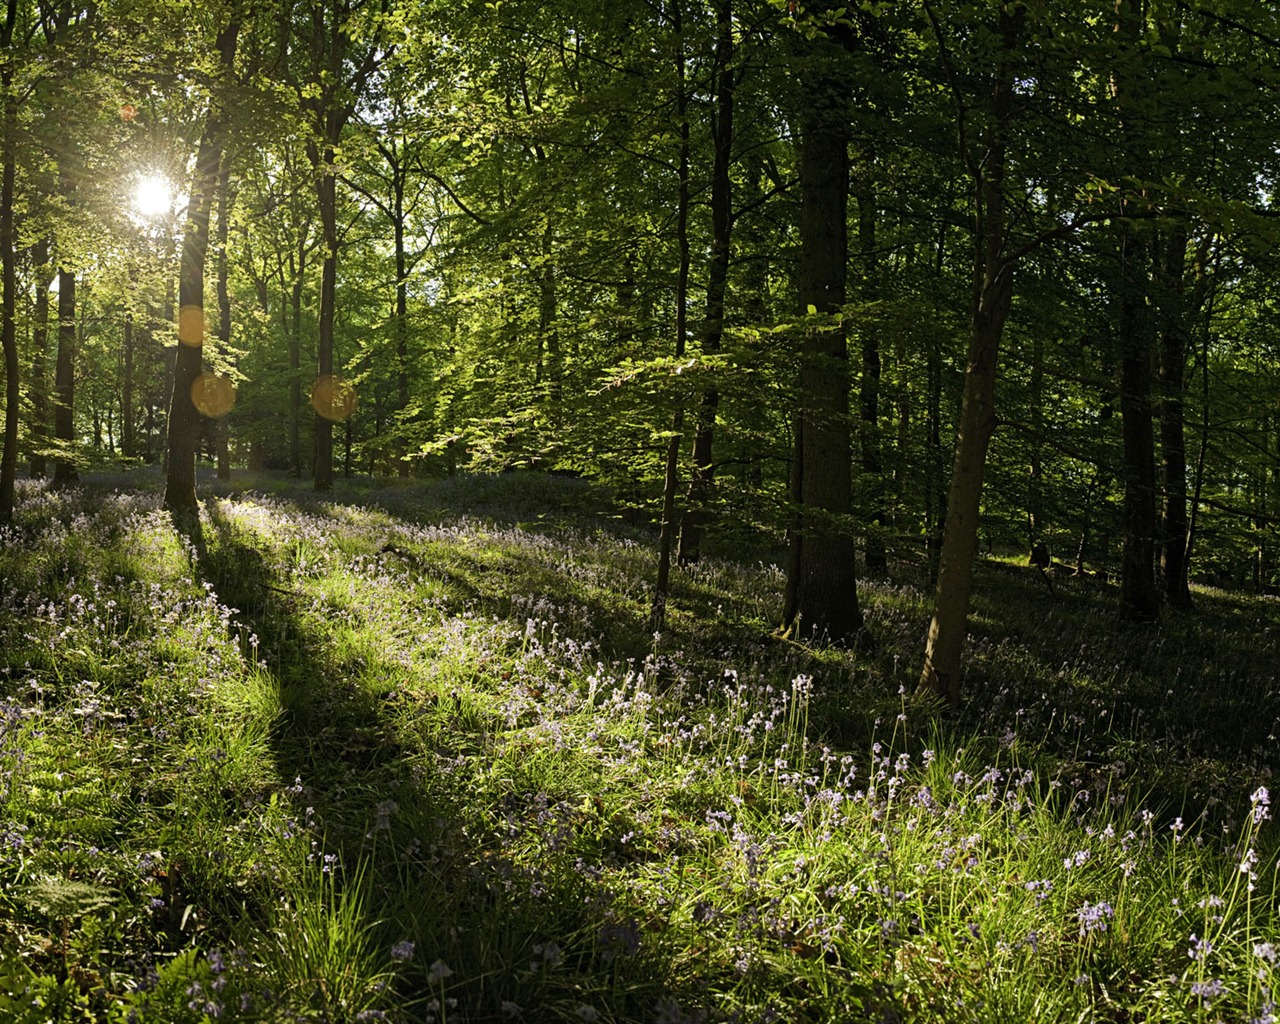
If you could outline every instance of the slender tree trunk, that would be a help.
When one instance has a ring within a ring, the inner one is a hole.
[[[855,548],[848,522],[852,512],[850,397],[846,330],[841,318],[846,296],[848,170],[848,122],[843,110],[819,84],[813,90],[800,135],[799,176],[801,196],[798,286],[800,310],[813,318],[804,330],[801,348],[797,442],[794,458],[798,477],[791,499],[800,519],[793,533],[784,627],[791,635],[845,644],[857,640],[864,626],[856,592]]]
[[[309,113],[313,135],[305,147],[315,178],[323,254],[317,333],[317,385],[314,490],[321,492],[331,490],[333,479],[333,417],[344,418],[350,415],[350,391],[333,377],[336,286],[339,241],[337,229],[336,154],[347,123],[355,108],[355,102],[377,65],[380,51],[371,47],[358,59],[352,54],[349,30],[350,3],[318,4],[311,5],[310,55],[313,93],[303,96],[303,108]]]
[[[313,160],[318,169],[317,192],[322,231],[323,253],[320,304],[318,320],[317,373],[319,382],[331,381],[333,373],[337,254],[338,244],[336,217],[336,176],[332,169],[335,155],[333,145],[326,145],[322,153]],[[333,481],[333,421],[317,410],[315,424],[314,489],[319,492],[331,490]]]
[[[1207,274],[1202,260],[1196,269],[1197,277],[1196,289],[1199,294],[1204,296],[1203,302],[1197,302],[1197,308],[1203,307],[1200,356],[1201,374],[1200,389],[1201,421],[1199,427],[1199,445],[1193,484],[1193,493],[1191,501],[1185,555],[1185,561],[1189,565],[1197,536],[1198,520],[1205,476],[1205,469],[1211,424],[1210,411],[1210,383],[1209,362],[1216,291],[1213,279]]]
[[[125,312],[123,328],[123,370],[120,406],[121,412],[121,439],[122,453],[126,459],[136,456],[134,405],[136,346],[134,316],[131,309]]]
[[[74,272],[59,268],[58,319],[59,323],[55,378],[56,400],[54,415],[55,438],[59,448],[54,470],[53,485],[59,487],[75,483],[79,478],[72,452],[76,440],[74,429],[74,365],[76,338],[76,280]]]
[[[945,526],[945,497],[943,481],[945,473],[945,454],[942,438],[941,410],[942,388],[942,365],[941,338],[938,331],[930,330],[927,337],[926,366],[926,427],[924,507],[926,559],[931,583],[936,585],[942,538]],[[941,283],[946,265],[947,222],[945,216],[940,219],[934,265],[935,277]],[[950,209],[951,201],[949,196],[943,209]]]
[[[706,323],[702,340],[702,351],[705,356],[720,353],[723,338],[727,284],[731,253],[732,211],[732,184],[731,180],[735,79],[733,62],[732,0],[719,0],[716,4],[717,30],[715,61],[717,69],[714,118],[712,122],[713,163],[710,194],[712,229],[706,305]],[[713,448],[715,424],[720,400],[718,388],[709,385],[703,392],[699,408],[693,447],[690,486],[681,525],[678,559],[682,565],[699,561],[707,514],[706,508],[714,478]]]
[[[1012,303],[1014,264],[1004,251],[1008,227],[1004,189],[1007,157],[1007,134],[1012,116],[1013,78],[1012,60],[1004,60],[998,67],[990,100],[990,114],[982,161],[974,161],[966,154],[975,189],[974,286],[972,317],[962,400],[932,614],[919,688],[959,706],[961,691],[961,666],[978,533],[982,485],[988,446],[996,424],[995,393],[999,351],[1004,326]],[[1008,58],[1019,48],[1025,7],[1002,3],[998,21],[1003,53]]]
[[[47,388],[47,337],[49,306],[49,278],[48,273],[49,239],[45,237],[40,239],[33,248],[33,275],[35,287],[32,334],[33,347],[31,389],[32,419],[32,452],[30,462],[30,475],[34,478],[42,478],[47,471],[45,451],[49,432],[49,408]]]
[[[289,293],[289,305],[284,315],[287,333],[290,368],[290,421],[289,430],[290,452],[290,473],[295,477],[302,477],[302,459],[301,436],[302,406],[301,348],[303,289],[306,253],[304,243],[300,241],[296,267],[291,254],[290,265],[292,276]]]
[[[1160,595],[1155,573],[1156,527],[1155,451],[1151,386],[1152,338],[1146,310],[1149,276],[1146,247],[1131,226],[1123,223],[1120,227],[1120,277],[1119,318],[1121,350],[1120,398],[1123,448],[1122,473],[1124,485],[1122,549],[1119,614],[1124,621],[1149,622],[1159,617]]]
[[[0,84],[3,121],[0,126],[3,136],[0,146],[0,285],[4,289],[0,305],[0,347],[3,351],[6,382],[6,405],[3,450],[0,460],[0,524],[11,522],[14,508],[18,453],[18,435],[21,392],[16,327],[17,290],[14,217],[16,160],[14,141],[17,119],[17,99],[13,92],[13,61],[12,42],[17,13],[17,0],[8,0],[3,24],[0,28]]]
[[[1042,495],[1043,473],[1042,456],[1044,424],[1044,346],[1042,333],[1036,332],[1032,342],[1031,379],[1031,405],[1032,437],[1030,443],[1030,462],[1027,487],[1028,562],[1046,568],[1051,556],[1044,538]]]
[[[555,235],[551,216],[547,215],[542,236],[540,271],[538,281],[539,307],[539,346],[544,355],[545,370],[542,390],[547,406],[547,419],[553,429],[560,426],[563,394],[564,363],[557,320],[558,314],[557,278],[555,258]]]
[[[676,227],[679,262],[675,300],[675,335],[674,354],[677,359],[683,358],[686,346],[688,289],[690,266],[690,248],[688,226],[690,199],[690,130],[687,108],[686,74],[681,0],[675,0],[670,6],[670,17],[675,38],[676,110],[679,138]],[[666,453],[657,575],[650,615],[650,626],[655,632],[665,628],[667,602],[669,597],[672,555],[677,527],[676,500],[680,448],[683,442],[685,413],[682,398],[677,395],[671,433]]]
[[[210,218],[218,186],[223,142],[223,126],[217,101],[210,108],[199,146],[183,238],[179,278],[178,343],[175,356],[173,389],[168,418],[168,440],[164,505],[171,512],[185,514],[197,509],[195,464],[200,418],[191,392],[201,371],[205,332],[204,289]],[[219,34],[217,44],[224,74],[233,67],[240,25],[238,13]]]
[[[229,287],[229,263],[228,252],[229,218],[233,200],[231,193],[231,162],[225,152],[221,158],[218,179],[218,206],[216,248],[217,256],[217,281],[216,285],[219,314],[218,335],[219,349],[225,356],[229,356],[232,331],[232,311]],[[231,480],[229,441],[229,408],[220,411],[216,421],[217,479],[224,481]]]
[[[1166,599],[1173,608],[1185,610],[1193,607],[1188,583],[1187,548],[1188,524],[1187,501],[1187,473],[1184,408],[1185,376],[1187,353],[1187,316],[1185,288],[1186,227],[1179,225],[1170,230],[1159,266],[1160,330],[1160,432],[1164,490],[1160,561]]]
[[[878,329],[864,325],[860,330],[862,366],[860,390],[860,430],[861,466],[864,476],[863,485],[868,493],[869,501],[865,557],[867,573],[882,576],[887,574],[887,559],[884,540],[879,531],[885,523],[884,475],[879,417],[881,377],[881,355]],[[876,196],[873,178],[873,160],[868,156],[858,173],[858,234],[863,270],[861,297],[864,302],[874,302],[879,296],[876,245]]]
[[[405,171],[397,165],[394,169],[394,229],[396,284],[394,318],[396,342],[396,368],[397,404],[396,435],[397,475],[402,479],[410,476],[410,464],[407,458],[408,448],[406,441],[408,426],[406,422],[409,406],[408,307],[408,259],[405,240]]]

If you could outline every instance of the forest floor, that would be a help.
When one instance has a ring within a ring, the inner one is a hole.
[[[154,476],[98,477],[65,492],[21,481],[15,526],[0,533],[0,1020],[43,1021],[637,1021],[1273,1021],[1280,937],[1278,843],[1267,794],[1280,764],[1280,631],[1275,600],[1197,589],[1195,610],[1138,630],[1116,624],[1114,592],[1096,578],[1057,578],[1052,596],[1034,569],[991,558],[978,567],[963,713],[945,717],[911,699],[929,611],[920,567],[894,564],[892,578],[859,585],[874,654],[808,649],[772,636],[783,578],[768,556],[709,559],[677,577],[666,630],[647,630],[656,545],[583,482],[521,474],[410,484],[341,485],[323,498],[284,479],[239,477],[233,488],[207,482],[199,521],[176,522],[162,510]]]

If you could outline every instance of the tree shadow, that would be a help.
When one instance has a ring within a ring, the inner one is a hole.
[[[314,810],[324,852],[337,853],[350,873],[358,867],[378,900],[367,909],[387,947],[407,939],[421,952],[400,972],[399,983],[408,1001],[441,994],[439,962],[452,965],[449,990],[472,1020],[502,1020],[518,1004],[528,1020],[560,1008],[575,990],[623,992],[613,1009],[644,1020],[659,997],[674,997],[688,1007],[706,1001],[697,991],[673,991],[671,963],[678,952],[653,943],[640,947],[635,917],[620,912],[595,879],[601,871],[555,850],[555,843],[579,843],[586,858],[614,856],[600,845],[598,816],[514,773],[506,791],[475,792],[461,767],[466,759],[486,756],[485,733],[496,725],[478,718],[461,692],[420,692],[390,684],[404,667],[366,651],[343,650],[325,633],[325,616],[345,614],[340,607],[328,608],[292,585],[262,540],[233,519],[219,499],[205,504],[205,522],[175,519],[175,525],[196,551],[199,575],[235,613],[252,655],[278,686],[280,711],[268,738],[283,791],[300,779],[299,803]],[[514,854],[505,845],[514,834],[546,836],[548,855],[541,865]],[[450,576],[456,603],[488,606],[491,596]],[[431,573],[423,553],[415,570]]]
[[[1117,796],[1122,788],[1139,789],[1152,811],[1189,820],[1217,806],[1219,815],[1247,806],[1249,791],[1280,768],[1280,698],[1272,669],[1280,655],[1280,632],[1264,599],[1198,590],[1193,613],[1165,610],[1159,623],[1138,627],[1117,622],[1116,585],[1090,578],[1059,579],[1056,595],[1046,594],[1033,568],[993,563],[982,567],[975,595],[965,709],[957,728],[998,736],[1005,726],[1034,737],[1038,766],[1102,797]]]

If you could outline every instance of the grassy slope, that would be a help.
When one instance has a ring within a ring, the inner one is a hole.
[[[1201,591],[1197,614],[1131,633],[1114,626],[1109,591],[1094,580],[1060,580],[1052,598],[1033,571],[994,561],[980,565],[970,658],[970,708],[960,721],[940,722],[902,697],[919,657],[927,600],[910,570],[861,592],[879,648],[874,657],[805,650],[769,638],[782,579],[766,562],[711,561],[679,579],[668,634],[645,633],[653,550],[579,482],[515,476],[315,496],[269,480],[206,501],[199,523],[174,524],[135,478],[58,494],[27,484],[14,530],[0,539],[0,1012],[4,1020],[618,1020],[1268,1020],[1277,935],[1275,846],[1263,799],[1275,766],[1277,632],[1272,602]]]

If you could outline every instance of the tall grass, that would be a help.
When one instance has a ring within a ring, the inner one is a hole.
[[[1061,580],[1051,596],[1033,572],[994,560],[980,566],[964,715],[946,720],[906,696],[921,643],[927,598],[913,566],[862,590],[876,654],[807,650],[769,635],[782,580],[775,565],[713,558],[679,580],[663,635],[645,629],[654,556],[646,535],[609,517],[607,499],[579,482],[517,476],[343,491],[323,500],[274,479],[208,498],[197,522],[173,523],[153,490],[116,478],[61,492],[25,482],[14,523],[0,538],[0,1016],[17,1021],[998,1021],[1275,1020],[1277,852],[1270,805],[1280,701],[1272,671],[1279,641],[1270,600],[1199,591],[1197,613],[1140,633],[1113,624],[1110,592],[1094,579]]]

